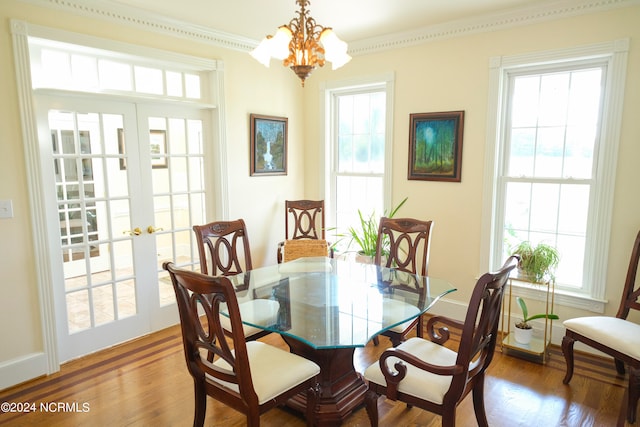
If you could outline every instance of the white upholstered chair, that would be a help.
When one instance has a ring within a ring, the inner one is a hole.
[[[285,402],[299,393],[306,393],[307,405],[306,414],[307,426],[313,426],[315,409],[318,396],[317,389],[317,379],[320,369],[316,363],[281,349],[259,341],[245,341],[242,331],[242,322],[234,288],[228,278],[223,276],[214,277],[177,268],[173,263],[165,262],[162,267],[169,272],[176,295],[182,332],[184,351],[188,369],[194,381],[195,391],[195,405],[194,426],[202,426],[205,420],[207,395],[247,415],[247,426],[260,426],[260,414]],[[219,310],[226,305],[231,328],[229,335],[223,329],[219,319],[224,315]]]
[[[577,340],[614,358],[616,369],[619,375],[625,375],[625,365],[627,365],[629,372],[626,418],[629,423],[635,422],[640,391],[640,324],[627,320],[630,310],[640,310],[640,286],[636,286],[636,278],[640,254],[640,232],[638,232],[634,243],[620,305],[616,317],[606,316],[592,316],[569,319],[563,322],[566,329],[566,333],[562,341],[562,349],[566,362],[567,371],[563,383],[568,385],[573,375],[574,366],[573,347]]]
[[[193,226],[199,253],[201,273],[213,276],[231,276],[252,270],[252,263],[249,239],[246,226],[243,219],[225,221],[216,221],[206,224]],[[270,300],[251,300],[243,303],[243,312],[247,313],[252,309],[253,318],[256,322],[263,323],[270,318],[275,318],[279,306],[277,302]],[[244,335],[246,340],[254,340],[271,333],[248,325],[242,325]],[[230,321],[224,315],[221,319],[224,330],[230,334]],[[249,276],[245,275],[245,280],[249,280]]]
[[[383,395],[392,400],[398,400],[442,416],[442,427],[451,427],[455,425],[457,405],[472,391],[475,414],[479,426],[488,427],[484,406],[484,381],[485,371],[492,360],[496,344],[498,324],[505,285],[510,273],[517,266],[518,256],[511,256],[499,271],[485,274],[475,284],[464,322],[440,316],[431,317],[427,323],[425,333],[429,339],[413,337],[396,347],[385,350],[378,361],[363,372],[369,388],[365,399],[367,410],[372,426],[378,426],[378,414],[377,401],[379,396]],[[450,335],[448,327],[453,327],[462,331],[459,345],[456,351],[444,346]]]

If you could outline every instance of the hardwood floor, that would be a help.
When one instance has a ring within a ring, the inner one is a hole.
[[[174,327],[65,364],[59,373],[32,381],[0,392],[0,402],[12,402],[15,410],[25,404],[32,405],[29,413],[0,413],[0,424],[11,426],[188,426],[192,424],[193,408],[193,383],[186,369],[179,327]],[[625,400],[625,379],[617,376],[612,362],[586,355],[576,354],[576,364],[574,376],[569,387],[561,384],[566,370],[560,348],[552,347],[550,359],[545,366],[506,355],[497,350],[485,384],[485,403],[489,424],[496,427],[533,426],[628,426],[621,415],[621,406]],[[379,405],[381,426],[441,426],[440,417],[416,408],[407,410],[405,405],[380,398]],[[209,398],[205,426],[241,426],[245,425],[244,416]],[[262,425],[284,427],[305,426],[303,419],[287,410],[275,409],[261,416]],[[370,344],[356,351],[355,359],[356,369],[361,372],[391,343],[383,337],[378,348]],[[457,416],[457,425],[464,427],[477,425],[470,396],[460,405]],[[369,426],[365,408],[360,408],[350,416],[344,426]],[[281,338],[274,333],[261,340],[286,348]]]

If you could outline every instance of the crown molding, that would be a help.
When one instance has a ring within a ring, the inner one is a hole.
[[[640,5],[640,0],[562,0],[551,4],[546,3],[532,7],[519,9],[513,11],[480,16],[468,19],[453,21],[405,32],[361,40],[349,43],[349,52],[352,56],[375,53],[387,50],[413,46],[439,40],[505,29],[576,16],[636,5]]]
[[[106,21],[135,28],[213,45],[239,51],[251,51],[258,45],[258,41],[244,37],[192,24],[122,5],[117,5],[98,0],[17,0],[19,1],[41,7],[53,8],[68,13]]]
[[[409,31],[349,42],[349,53],[353,56],[369,54],[427,43],[433,41],[504,29],[625,7],[640,5],[640,0],[561,0],[553,3],[548,3],[501,13],[483,15],[469,19],[453,21]],[[18,0],[38,6],[54,8],[66,12],[168,35],[239,51],[248,52],[256,47],[259,41],[205,27],[187,23],[122,5],[115,6],[107,2],[92,0]]]

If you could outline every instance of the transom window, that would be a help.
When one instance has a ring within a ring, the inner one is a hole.
[[[31,39],[30,48],[34,88],[52,88],[85,92],[120,93],[131,93],[139,95],[149,95],[196,100],[202,100],[201,76],[196,72],[166,69],[166,64],[159,66],[152,63],[141,63],[139,57],[133,58],[123,55],[120,60],[113,52],[43,40]]]

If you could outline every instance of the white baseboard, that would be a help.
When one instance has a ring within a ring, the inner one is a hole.
[[[7,388],[21,383],[43,375],[47,374],[47,359],[45,353],[33,353],[28,355],[4,362],[0,366],[0,391]]]

